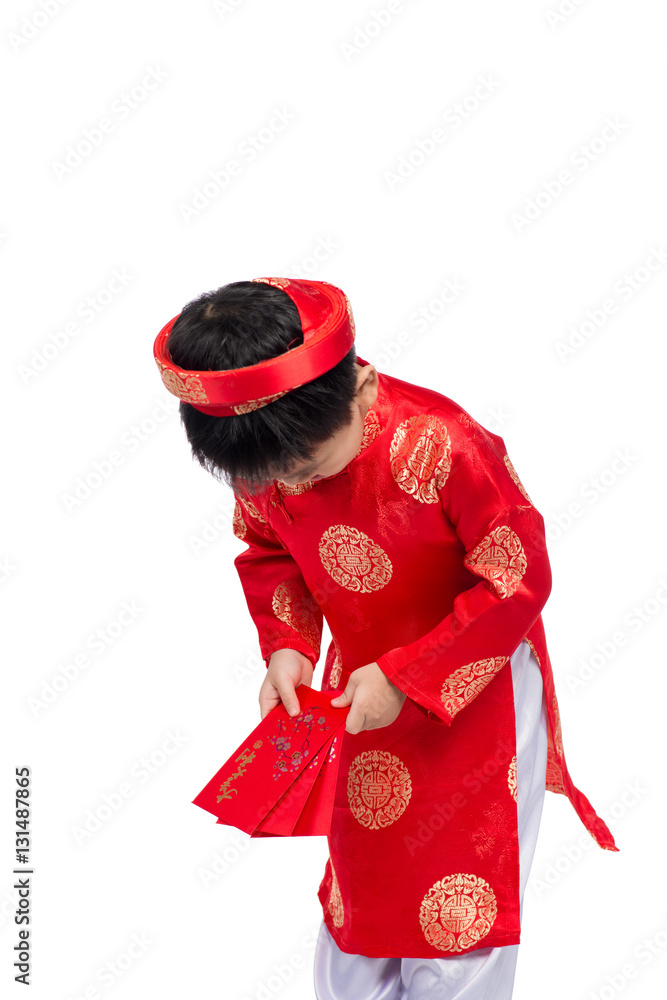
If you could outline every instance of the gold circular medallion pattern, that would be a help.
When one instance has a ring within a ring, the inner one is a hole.
[[[410,773],[404,763],[396,756],[387,751],[371,750],[357,755],[352,762],[348,771],[347,794],[351,812],[361,825],[369,829],[381,829],[390,826],[403,814],[410,800],[412,789]]]
[[[332,917],[333,922],[336,927],[341,927],[344,921],[344,913],[343,904],[338,881],[333,866],[330,861],[331,873],[332,877],[328,905],[328,910]]]
[[[276,587],[272,600],[273,611],[277,618],[292,628],[316,651],[319,647],[319,633],[315,616],[316,605],[311,595],[291,582],[283,582]]]
[[[500,656],[483,659],[463,666],[452,672],[443,684],[441,691],[441,699],[446,709],[453,718],[463,707],[471,702],[509,660],[508,656]]]
[[[396,429],[390,447],[390,466],[393,477],[401,489],[422,503],[435,503],[439,501],[438,492],[447,480],[451,467],[451,441],[447,428],[442,420],[434,415],[420,414],[406,419]]]
[[[464,557],[464,565],[474,573],[487,579],[500,598],[509,597],[515,592],[526,570],[527,561],[523,547],[517,534],[507,524],[495,528],[486,536]]]
[[[457,953],[469,949],[488,934],[496,918],[497,906],[495,894],[488,883],[483,879],[472,874],[457,873],[437,881],[424,896],[420,910],[420,924],[427,941],[434,947],[444,952]]]
[[[356,528],[339,523],[327,529],[320,538],[319,553],[322,564],[336,583],[352,592],[367,593],[382,589],[391,579],[393,568],[389,558],[382,548],[367,535]]]

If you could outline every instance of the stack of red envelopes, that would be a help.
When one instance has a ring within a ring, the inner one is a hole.
[[[215,815],[219,823],[236,827],[253,837],[276,836],[328,835],[330,828],[339,760],[339,749],[349,708],[332,708],[330,703],[341,691],[320,692],[302,683],[296,688],[301,712],[292,718],[281,702],[263,719],[191,802]]]

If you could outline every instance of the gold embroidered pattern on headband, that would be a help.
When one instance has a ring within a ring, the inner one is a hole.
[[[275,394],[251,400],[241,404],[231,405],[232,410],[239,415],[251,412],[277,399],[286,394],[289,390],[285,390]]]
[[[289,279],[281,278],[266,277],[264,278],[253,278],[252,281],[260,283],[267,283],[276,287],[283,289],[287,288],[290,284]]]
[[[190,374],[184,377],[168,368],[159,358],[155,358],[163,382],[168,391],[185,402],[207,404],[209,400],[198,376],[194,374]]]
[[[345,297],[346,309],[351,329],[353,335],[356,336],[356,330],[355,323],[353,317],[350,303],[346,295]]]

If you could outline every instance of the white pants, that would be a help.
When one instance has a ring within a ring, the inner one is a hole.
[[[519,945],[479,949],[462,955],[443,958],[381,958],[345,953],[339,949],[323,920],[319,932],[314,959],[314,981],[317,1000],[511,1000]],[[539,665],[527,642],[523,640],[510,659],[515,703],[517,763],[517,802],[520,872],[520,898],[522,911],[524,893],[536,844],[545,791],[547,740],[547,714]]]

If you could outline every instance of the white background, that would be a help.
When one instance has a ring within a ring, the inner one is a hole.
[[[173,398],[162,387],[151,351],[156,334],[192,297],[228,282],[264,275],[300,275],[337,283],[352,300],[359,355],[387,373],[442,391],[503,437],[520,478],[547,522],[554,584],[543,615],[561,706],[565,749],[573,780],[608,818],[622,852],[599,851],[564,798],[548,793],[525,911],[515,999],[658,997],[667,967],[667,914],[664,904],[664,647],[660,643],[667,589],[664,519],[664,324],[667,247],[664,112],[666,66],[659,3],[604,1],[544,3],[351,2],[240,0],[226,4],[118,0],[3,4],[3,195],[0,254],[3,282],[3,521],[0,605],[4,618],[3,774],[0,948],[3,981],[14,976],[14,766],[31,766],[33,998],[114,997],[312,998],[313,942],[323,914],[316,893],[328,854],[324,838],[249,840],[190,802],[259,719],[257,637],[231,560],[245,546],[231,534],[229,492],[192,461]],[[235,159],[242,166],[223,189],[208,176]],[[440,298],[449,280],[465,288],[450,305]],[[244,151],[257,135],[264,139],[252,161]],[[418,329],[413,315],[423,307],[429,320]],[[302,968],[281,980],[293,958]]]

